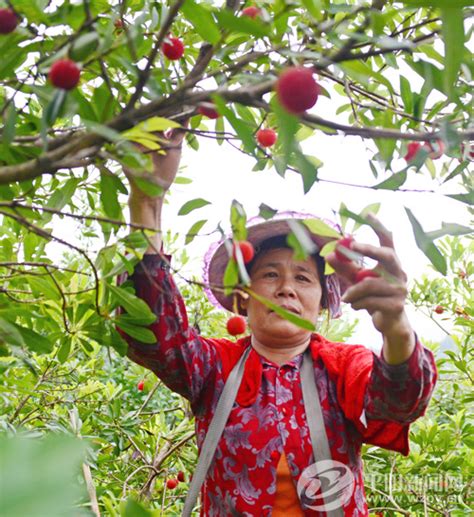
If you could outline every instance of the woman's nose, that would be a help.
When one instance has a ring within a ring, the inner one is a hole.
[[[293,297],[296,295],[293,282],[290,278],[282,277],[277,288],[277,296],[286,296]]]

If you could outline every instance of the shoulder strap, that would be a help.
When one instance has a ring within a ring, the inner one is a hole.
[[[330,460],[332,459],[327,436],[315,378],[313,362],[309,346],[304,353],[301,371],[301,379],[303,398],[305,409],[315,461]],[[325,513],[329,517],[344,517],[344,510],[340,507]],[[335,501],[336,497],[332,497],[331,502]],[[326,503],[330,502],[324,498]]]
[[[189,517],[195,504],[213,458],[219,441],[222,434],[238,392],[243,375],[245,363],[252,347],[249,345],[242,355],[238,362],[232,370],[226,382],[222,393],[219,399],[215,412],[204,441],[199,457],[198,461],[185,502],[182,517]]]

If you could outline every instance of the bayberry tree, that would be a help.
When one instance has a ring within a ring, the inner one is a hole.
[[[147,327],[155,317],[133,293],[116,285],[116,275],[132,269],[147,247],[151,229],[130,227],[124,203],[129,184],[122,168],[133,171],[133,179],[145,192],[159,195],[162,190],[147,177],[152,165],[149,152],[167,148],[167,131],[182,126],[186,132],[186,145],[198,155],[200,140],[212,138],[232,152],[250,155],[257,174],[299,174],[304,192],[310,197],[320,181],[321,162],[301,142],[319,134],[357,136],[367,147],[367,165],[373,173],[373,183],[360,186],[375,191],[403,192],[407,180],[416,175],[433,177],[440,193],[469,207],[473,204],[472,176],[468,172],[473,158],[471,26],[471,0],[338,1],[333,0],[221,1],[182,0],[159,2],[150,0],[80,1],[13,0],[0,2],[0,107],[2,114],[0,166],[0,278],[0,349],[8,393],[18,393],[7,400],[5,427],[71,428],[81,436],[80,418],[87,420],[109,455],[108,466],[131,446],[142,462],[119,480],[120,490],[103,476],[98,483],[111,492],[97,502],[90,469],[93,459],[82,462],[92,511],[112,507],[138,478],[134,491],[148,497],[167,456],[147,458],[129,433],[131,425],[112,402],[113,390],[101,375],[100,390],[112,390],[107,405],[95,401],[91,412],[50,415],[52,424],[42,421],[37,408],[51,403],[54,410],[61,401],[53,392],[64,374],[87,386],[85,397],[95,390],[87,382],[95,364],[103,374],[127,348],[116,327],[148,344],[155,341]],[[449,250],[437,244],[442,236],[469,234],[467,223],[448,219],[438,231],[425,232],[413,211],[406,210],[418,245],[440,275],[450,274]],[[208,330],[225,332],[225,321],[199,300],[200,281],[182,277],[183,289],[196,308],[195,321],[205,327],[203,313],[211,320]],[[133,379],[126,373],[118,375],[115,385],[146,397],[150,382],[138,368]],[[222,213],[211,222],[197,217],[182,241],[189,246],[197,235],[221,230]],[[235,244],[245,241],[245,210],[237,201],[230,208]],[[227,280],[234,285],[245,271],[245,248],[234,259],[231,246]],[[348,199],[340,211],[341,218],[366,225],[365,213],[355,213]],[[208,203],[189,190],[189,199],[179,211],[188,215]],[[79,222],[77,239],[56,230],[58,220]],[[320,97],[332,99],[335,114],[331,119],[317,112]],[[447,307],[445,298],[432,296],[428,310],[444,318],[436,306]],[[470,331],[472,311],[465,303],[458,320]],[[51,258],[52,243],[63,249],[62,259]],[[274,211],[262,202],[261,215],[270,218]],[[101,417],[108,427],[119,426],[106,435],[101,429]],[[141,446],[153,448],[142,433],[138,435]],[[77,407],[81,396],[63,402]],[[473,272],[465,267],[462,286]],[[305,248],[295,233],[295,247]],[[98,416],[101,406],[111,414]],[[147,411],[145,402],[135,418]],[[119,304],[128,314],[117,314]],[[184,445],[190,438],[178,434]]]

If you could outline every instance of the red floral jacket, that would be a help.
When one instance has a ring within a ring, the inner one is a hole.
[[[295,486],[303,470],[314,462],[310,437],[303,404],[300,376],[303,354],[280,366],[252,351],[247,360],[242,383],[201,492],[202,501],[201,516],[211,517],[244,516],[270,516],[275,496],[277,463],[284,450]],[[418,342],[412,356],[404,364],[392,366],[364,346],[330,342],[318,334],[313,334],[310,344],[315,376],[332,457],[350,468],[355,480],[351,496],[344,506],[344,516],[359,517],[369,515],[365,498],[360,452],[362,443],[369,443],[407,455],[409,451],[409,424],[425,413],[437,376],[433,354]],[[195,416],[197,443],[200,450],[226,379],[243,352],[250,344],[250,338],[246,337],[235,342],[225,339],[203,338],[189,324],[183,300],[165,264],[158,255],[146,255],[129,279],[139,296],[149,304],[158,319],[150,327],[157,337],[157,343],[152,345],[140,343],[122,333],[129,344],[129,358],[152,371],[171,389],[189,400]],[[326,515],[314,510],[305,509],[305,516]]]

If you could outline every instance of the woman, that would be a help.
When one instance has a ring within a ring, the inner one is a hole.
[[[202,338],[188,323],[184,305],[170,274],[167,257],[161,256],[161,237],[158,231],[146,254],[129,281],[158,317],[151,327],[157,337],[157,345],[143,345],[127,337],[130,358],[155,372],[169,388],[190,400],[196,420],[197,440],[201,456],[208,455],[210,466],[204,468],[206,478],[203,486],[201,516],[243,515],[247,516],[368,515],[364,493],[360,452],[362,443],[369,443],[407,454],[409,424],[424,413],[436,381],[436,370],[432,354],[418,342],[405,313],[406,277],[395,254],[390,234],[374,219],[381,247],[352,243],[353,251],[377,260],[379,269],[388,273],[350,285],[357,267],[353,262],[340,261],[334,253],[326,257],[341,279],[349,285],[342,299],[357,310],[364,309],[371,314],[374,325],[383,335],[383,347],[380,358],[363,346],[333,343],[282,318],[252,297],[240,299],[240,310],[247,315],[252,335],[236,341]],[[322,308],[327,308],[333,316],[338,312],[339,298],[335,276],[325,277],[321,258],[317,254],[299,262],[286,244],[287,224],[283,221],[272,221],[249,228],[248,238],[258,250],[249,268],[252,290],[283,308],[315,323]],[[160,230],[163,197],[151,198],[135,188],[131,178],[130,210],[132,222]],[[173,182],[179,163],[183,132],[175,131],[170,137],[166,155],[154,155],[154,179],[166,191]],[[223,431],[208,430],[225,384],[237,364],[244,370],[235,388],[236,395],[230,396],[229,415],[223,414]],[[313,466],[321,467],[327,460],[347,483],[333,498],[327,474],[320,475],[322,486],[310,484]],[[222,243],[210,260],[207,273],[210,280],[222,278],[224,249]],[[214,287],[213,294],[224,307],[231,309],[233,303]],[[217,448],[203,453],[203,443],[208,431]],[[310,238],[320,247],[324,239],[311,233]],[[316,391],[308,391],[311,383]]]

